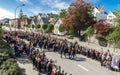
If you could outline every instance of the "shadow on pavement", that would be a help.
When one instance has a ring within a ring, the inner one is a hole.
[[[77,59],[73,59],[76,61],[86,61],[86,58],[80,57],[75,58]]]
[[[20,68],[20,75],[28,75],[25,73],[25,69],[24,68]]]
[[[33,62],[31,61],[30,61],[26,55],[21,55],[23,56],[19,57],[16,58],[19,63],[24,64],[29,64]]]

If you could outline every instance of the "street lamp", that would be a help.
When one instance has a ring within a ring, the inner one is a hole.
[[[19,7],[25,6],[25,4],[20,4],[22,5],[18,5],[15,9],[15,25],[14,23],[15,27],[15,32],[16,30],[16,12]]]

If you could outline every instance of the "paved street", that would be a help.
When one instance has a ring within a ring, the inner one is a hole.
[[[50,52],[46,52],[46,56],[50,59],[58,60],[57,61],[57,65],[60,65],[63,71],[64,70],[66,72],[68,72],[68,74],[72,73],[74,75],[119,75],[118,72],[111,71],[105,68],[106,67],[101,67],[99,62],[98,62],[94,60],[89,59],[91,58],[86,58],[86,57],[81,55],[77,55],[77,59],[75,60],[71,60],[63,58],[65,57],[61,58],[60,59],[60,55],[58,53]],[[35,69],[34,71],[33,68],[31,61],[25,56],[21,57],[23,58],[17,58],[19,66],[20,66],[21,70],[21,75],[38,75],[38,73]]]
[[[46,56],[49,58],[51,58],[55,60],[57,60],[57,64],[60,65],[61,65],[61,66],[64,71],[70,73],[68,74],[72,73],[74,75],[120,75],[116,72],[114,72],[109,70],[104,67],[101,67],[99,62],[95,61],[96,60],[92,60],[89,58],[84,57],[86,56],[78,55],[77,60],[71,60],[63,58],[61,59],[59,54],[58,53],[50,52],[46,52]]]

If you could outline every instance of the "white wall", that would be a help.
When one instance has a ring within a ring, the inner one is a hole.
[[[110,25],[114,25],[114,19],[117,17],[111,12],[109,12],[107,16],[107,23],[112,24]]]
[[[54,34],[60,35],[64,35],[65,32],[59,32],[59,30],[58,30],[61,23],[62,25],[62,20],[60,19],[55,23],[54,28]]]
[[[105,14],[103,10],[99,10],[96,8],[94,8],[93,13],[93,14],[96,18],[97,21],[102,20],[106,20],[107,18],[107,14]]]

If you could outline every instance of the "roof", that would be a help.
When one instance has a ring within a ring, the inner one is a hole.
[[[54,25],[54,24],[59,20],[55,18],[51,18],[49,21],[50,23]]]
[[[43,23],[48,24],[49,23],[47,18],[43,17],[41,18],[43,22]]]
[[[37,24],[38,22],[38,20],[37,19],[33,19],[34,23]]]
[[[103,13],[107,14],[109,13],[105,12]]]
[[[54,24],[56,24],[56,22],[60,19],[56,19],[56,20]]]

